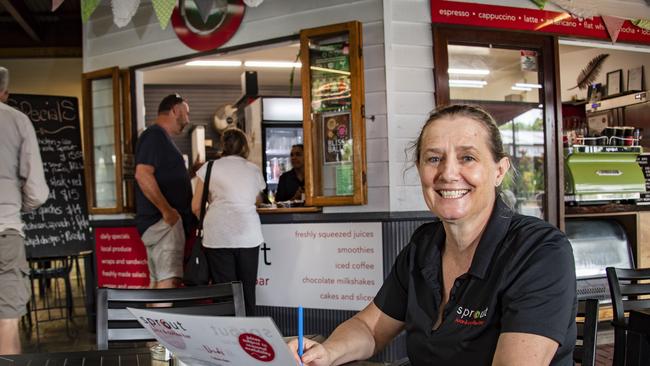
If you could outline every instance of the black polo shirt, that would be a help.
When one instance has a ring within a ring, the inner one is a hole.
[[[135,163],[154,166],[154,176],[161,192],[171,207],[178,211],[182,219],[186,234],[188,234],[196,219],[191,211],[192,191],[189,174],[186,168],[184,159],[180,151],[165,130],[157,124],[153,124],[144,131],[138,139],[136,146]],[[147,228],[154,224],[162,218],[162,214],[154,204],[148,200],[136,183],[136,216],[135,220],[138,231],[142,235]]]
[[[274,199],[278,202],[282,201],[291,200],[299,188],[304,188],[304,181],[299,180],[294,168],[289,171],[284,173],[280,176],[276,194]]]
[[[554,340],[561,344],[550,365],[573,365],[572,354],[576,337],[576,293],[575,270],[572,248],[564,234],[550,224],[536,218],[516,214],[498,198],[493,212],[477,248],[469,271],[456,279],[443,314],[443,319],[438,329],[432,329],[439,313],[442,291],[441,251],[445,241],[445,232],[441,221],[437,221],[423,225],[416,230],[409,243],[399,255],[389,275],[374,300],[379,309],[392,318],[405,322],[407,350],[412,365],[447,365],[462,366],[491,365],[499,334],[506,332],[518,332],[540,335]]]

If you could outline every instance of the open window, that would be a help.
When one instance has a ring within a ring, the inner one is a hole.
[[[366,161],[365,152],[364,89],[361,25],[358,21],[302,30],[300,34],[301,46],[301,70],[304,124],[306,201],[307,205],[327,206],[334,205],[358,205],[367,203]]]
[[[128,71],[121,71],[115,67],[83,74],[82,78],[84,141],[85,173],[89,211],[92,214],[110,214],[134,211],[134,164],[132,142],[132,133],[130,113],[130,80]]]

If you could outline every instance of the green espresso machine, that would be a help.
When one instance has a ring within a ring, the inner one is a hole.
[[[645,192],[645,179],[641,168],[636,161],[637,155],[643,151],[641,146],[573,146],[564,149],[565,167],[565,203],[595,204],[625,200],[635,200],[640,198],[640,193]]]

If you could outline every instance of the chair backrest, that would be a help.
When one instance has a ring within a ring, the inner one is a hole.
[[[615,330],[614,365],[624,365],[625,360],[627,337],[627,325],[625,313],[631,310],[650,309],[650,298],[642,295],[650,295],[650,268],[640,269],[625,269],[621,268],[607,267],[606,272],[612,301],[613,313],[613,323]],[[640,283],[638,282],[646,279],[646,283]]]
[[[621,268],[607,267],[606,270],[612,301],[614,316],[614,322],[624,326],[625,322],[625,312],[633,310],[650,309],[650,298],[645,298],[639,299],[638,297],[644,295],[650,295],[650,268],[640,269],[625,269]],[[638,283],[643,280],[647,280],[647,283]]]
[[[158,304],[166,307],[157,307],[153,309],[182,314],[223,316],[245,316],[245,308],[241,281],[221,284],[170,289],[117,289],[101,288],[97,289],[97,349],[102,350],[108,349],[109,342],[145,341],[154,339],[125,307],[146,308],[150,304]]]
[[[577,341],[573,356],[574,361],[579,363],[583,366],[594,366],[596,358],[597,332],[599,313],[599,299],[587,299],[578,301],[578,307],[577,316],[583,320],[577,322]]]

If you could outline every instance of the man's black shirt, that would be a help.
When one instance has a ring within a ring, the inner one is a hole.
[[[154,166],[154,176],[162,194],[171,206],[178,211],[182,218],[186,235],[194,223],[195,219],[191,211],[192,190],[189,175],[182,155],[165,130],[156,124],[146,129],[139,137],[136,146],[135,163]],[[137,183],[136,186],[136,226],[141,235],[149,227],[162,218],[161,212],[144,195]]]

